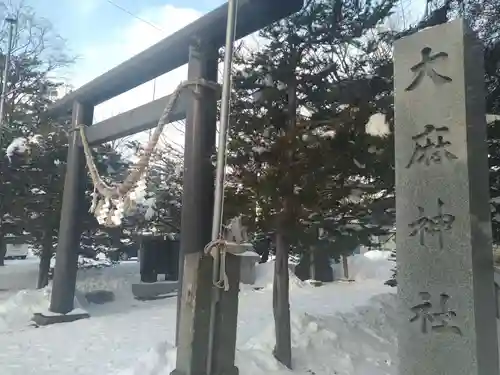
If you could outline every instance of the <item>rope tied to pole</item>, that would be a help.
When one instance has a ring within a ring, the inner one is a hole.
[[[226,273],[226,256],[228,248],[225,239],[218,239],[208,243],[205,247],[204,251],[206,255],[211,255],[215,259],[217,251],[220,263],[219,271],[219,275],[218,279],[214,277],[212,281],[214,286],[225,291],[229,291],[229,280]]]
[[[86,163],[94,188],[92,203],[89,211],[95,215],[99,223],[107,227],[119,226],[124,216],[133,211],[137,205],[138,198],[145,195],[146,187],[146,173],[153,153],[158,143],[164,128],[169,121],[171,115],[183,91],[189,88],[195,97],[199,96],[201,86],[218,91],[220,87],[218,83],[205,80],[201,78],[193,81],[185,81],[180,83],[169,98],[157,124],[139,160],[131,169],[128,175],[122,183],[116,184],[108,185],[99,174],[98,170],[93,157],[92,152],[85,133],[86,126],[82,124],[78,124],[74,129],[79,131],[81,137]]]
[[[212,256],[214,260],[219,260],[220,263],[218,275],[214,274],[212,281],[214,286],[227,292],[230,288],[229,281],[226,271],[226,262],[227,254],[230,254],[238,256],[248,251],[253,251],[253,246],[248,242],[246,231],[241,222],[241,216],[232,219],[229,225],[222,230],[219,238],[210,242],[205,246],[204,253]]]

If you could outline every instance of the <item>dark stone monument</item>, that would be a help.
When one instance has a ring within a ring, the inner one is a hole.
[[[300,261],[295,268],[294,272],[299,279],[303,281],[312,279],[323,282],[332,282],[334,279],[334,274],[331,265],[331,259],[327,251],[320,249],[314,249],[314,256],[311,256],[310,251],[302,255]]]
[[[461,19],[449,23],[426,29],[397,41],[394,49],[395,73],[395,128],[398,291],[400,304],[399,351],[399,375],[499,375],[492,255],[484,92],[483,50],[475,36]]]
[[[141,239],[140,262],[140,266],[141,282],[149,283],[158,282],[158,275],[163,274],[166,281],[178,281],[179,257],[179,240],[172,239],[167,236],[148,236]]]
[[[132,284],[132,292],[135,298],[141,300],[148,300],[161,298],[172,297],[179,290],[179,240],[170,238],[169,236],[146,236],[141,239],[140,262],[140,274],[141,282]],[[158,275],[164,275],[164,281],[158,281]]]
[[[256,282],[257,273],[256,268],[256,264],[260,261],[260,257],[257,253],[253,252],[248,252],[241,256],[240,257],[240,283],[252,285]]]

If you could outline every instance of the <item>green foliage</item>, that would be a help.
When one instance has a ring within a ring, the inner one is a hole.
[[[43,136],[35,137],[40,129],[39,114],[50,102],[42,90],[44,84],[56,86],[41,73],[37,71],[37,66],[41,64],[38,60],[30,58],[14,58],[13,63],[16,69],[16,75],[8,88],[14,90],[7,101],[5,122],[0,130],[2,137],[0,143],[1,156],[0,161],[2,172],[1,177],[0,195],[2,199],[0,206],[0,225],[2,229],[2,236],[8,233],[17,234],[26,230],[25,213],[33,196],[39,194],[33,192],[37,185],[39,176],[48,177],[43,171],[45,165],[36,165],[32,163],[44,163],[43,158],[39,159],[37,153],[30,155],[23,154],[23,152],[12,154],[8,146],[17,139],[31,139],[33,143],[43,141]],[[19,223],[14,231],[10,230],[8,225],[1,225],[7,221]],[[58,136],[53,133],[47,135],[48,143],[53,142]],[[22,146],[29,150],[35,144]],[[60,154],[53,156],[60,158]]]
[[[54,244],[57,242],[64,185],[64,178],[66,171],[66,162],[68,143],[67,132],[59,129],[46,135],[41,139],[41,143],[34,147],[30,159],[24,162],[32,194],[24,206],[26,221],[26,229],[32,236],[35,249],[41,249],[44,237],[49,232]],[[87,211],[91,204],[91,194],[94,188],[89,176],[86,181],[86,200],[83,204],[83,209],[79,217],[84,233],[82,239],[83,250],[90,248],[95,249],[102,245],[101,249],[113,246],[114,234],[105,231],[99,235],[102,231],[93,215]],[[94,149],[94,159],[101,175],[109,181],[121,180],[128,165],[122,158],[120,154],[109,145],[100,145]],[[86,240],[89,236],[93,241]]]
[[[42,189],[38,188],[36,179],[41,175],[42,160],[36,160],[38,153],[27,155],[20,150],[33,145],[21,145],[14,150],[9,145],[18,138],[31,139],[36,142],[40,141],[48,132],[42,131],[40,115],[51,101],[47,91],[57,87],[58,83],[47,77],[54,69],[65,66],[70,62],[66,54],[64,42],[53,30],[50,23],[37,17],[31,8],[0,1],[0,13],[5,16],[14,14],[19,22],[13,36],[14,44],[9,67],[9,73],[6,91],[5,115],[0,130],[0,171],[0,244],[6,234],[25,235],[30,228],[30,221],[37,215],[27,214],[36,201],[46,204],[51,209],[40,197]],[[6,61],[5,53],[8,42],[8,28],[6,22],[0,31],[0,44],[2,52],[0,56],[0,67],[3,72]],[[3,252],[0,250],[0,264],[3,264]],[[43,136],[30,138],[36,134]]]
[[[50,24],[37,18],[30,8],[21,8],[18,13],[20,26],[15,36],[17,43],[12,56],[8,81],[5,120],[1,130],[0,157],[1,178],[0,195],[2,199],[0,203],[0,236],[10,233],[17,235],[24,233],[31,241],[36,253],[44,247],[52,247],[57,242],[68,145],[69,118],[47,119],[44,115],[44,110],[54,101],[51,93],[61,85],[51,77],[55,69],[65,66],[70,62],[62,39],[54,34]],[[122,161],[122,157],[107,144],[97,147],[95,155],[98,167],[103,176],[117,177],[121,175],[126,164]],[[96,221],[85,209],[80,218],[85,232],[94,234],[98,229]],[[25,139],[28,144],[21,148],[13,149],[7,146],[20,137]],[[91,182],[87,180],[87,201],[85,205],[90,205]],[[5,42],[7,35],[3,29],[1,43]]]

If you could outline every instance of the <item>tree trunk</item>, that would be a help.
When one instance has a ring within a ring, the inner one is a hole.
[[[0,266],[4,266],[5,264],[5,259],[7,248],[4,238],[4,236],[1,232],[0,235]]]
[[[349,279],[348,259],[349,258],[345,255],[342,255],[343,267],[344,278],[347,280]]]
[[[312,246],[310,249],[310,261],[309,259],[310,264],[309,265],[310,269],[309,276],[310,280],[316,280],[316,264],[314,248]]]
[[[41,289],[47,286],[49,282],[49,276],[50,264],[52,256],[52,240],[51,231],[44,234],[44,236],[40,258],[38,277],[37,284],[37,289]]]
[[[285,224],[294,216],[290,212],[290,203],[288,194],[293,194],[293,182],[291,178],[289,167],[288,166],[283,183],[285,187],[285,198],[283,204],[283,211],[278,218],[276,236],[276,254],[273,287],[273,311],[275,323],[275,327],[276,345],[274,349],[274,355],[277,360],[290,369],[292,368],[291,338],[290,308],[289,301],[289,273],[288,262],[289,244],[286,237],[288,226]],[[288,115],[288,131],[292,131],[296,125],[297,117],[297,81],[295,73],[299,56],[298,51],[291,51],[292,53],[290,68],[290,73],[287,91],[288,105],[287,103]],[[288,150],[283,161],[285,165],[290,166],[293,159],[293,150]]]
[[[268,262],[269,258],[271,245],[271,241],[266,240],[263,251],[262,252],[261,258],[259,262],[260,264]]]
[[[288,368],[292,368],[290,311],[289,300],[289,284],[288,261],[288,245],[281,230],[278,230],[276,236],[276,254],[273,287],[273,310],[275,325],[276,346],[273,353],[276,359]]]

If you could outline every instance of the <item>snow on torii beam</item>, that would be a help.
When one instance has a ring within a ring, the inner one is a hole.
[[[55,117],[69,110],[75,102],[95,106],[183,65],[188,62],[189,46],[198,36],[219,46],[224,46],[228,6],[226,3],[163,40],[119,65],[57,101],[48,111],[48,115]],[[167,96],[96,124],[87,129],[87,135],[89,142],[94,144],[108,141],[139,132],[155,126],[160,116],[168,97]],[[276,21],[296,12],[302,8],[304,0],[238,0],[238,20],[236,30],[236,39],[244,37]],[[176,111],[172,115],[172,121],[185,118],[185,101],[181,98]]]

